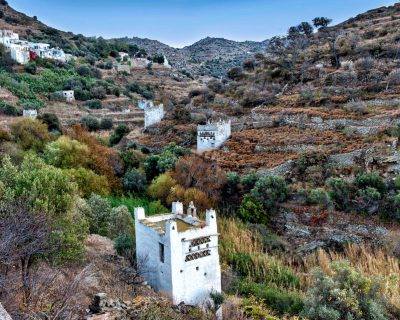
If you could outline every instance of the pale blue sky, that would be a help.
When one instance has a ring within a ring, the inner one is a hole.
[[[246,40],[264,40],[273,36],[284,34],[290,26],[303,21],[309,21],[316,16],[326,16],[331,18],[337,23],[370,9],[395,3],[396,1],[374,0],[222,0],[83,0],[8,0],[9,4],[18,10],[31,16],[36,15],[40,20],[49,25],[67,31],[71,31],[89,36],[102,36],[106,38],[126,36],[130,37],[135,36],[159,40],[172,46],[180,47],[190,44],[207,36],[218,37],[241,41]]]

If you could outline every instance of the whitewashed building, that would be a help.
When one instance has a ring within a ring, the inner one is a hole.
[[[18,63],[23,65],[28,63],[30,60],[30,51],[29,46],[26,42],[18,40],[17,42],[11,43],[9,47],[11,58]]]
[[[26,109],[28,110],[23,110],[23,117],[32,118],[34,119],[37,118],[38,113],[37,110],[33,109]]]
[[[209,123],[205,125],[199,125],[197,129],[197,151],[200,152],[216,149],[220,147],[231,135],[231,120],[227,121],[219,121],[215,123]]]
[[[66,102],[73,102],[75,101],[74,90],[65,90],[61,92],[62,95]]]
[[[0,30],[0,43],[7,47],[9,47],[13,41],[19,40],[19,35],[10,30]]]
[[[197,216],[195,207],[192,203],[185,214],[182,202],[172,203],[172,212],[167,214],[147,217],[143,208],[135,208],[136,255],[140,270],[148,283],[156,290],[169,296],[174,304],[184,303],[190,305],[205,306],[210,300],[210,292],[221,292],[221,275],[218,248],[217,216],[215,210],[207,210],[205,221],[200,220]]]
[[[154,124],[161,122],[165,115],[164,108],[163,104],[155,105],[154,105],[153,101],[142,100],[138,102],[138,107],[143,110],[144,110],[144,116],[145,120],[144,127],[145,129]]]

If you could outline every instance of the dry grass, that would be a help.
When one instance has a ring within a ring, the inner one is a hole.
[[[350,245],[345,249],[343,253],[328,252],[321,250],[305,258],[304,263],[305,273],[302,274],[302,279],[307,287],[310,285],[310,279],[309,274],[314,268],[319,267],[327,274],[332,274],[332,271],[330,267],[331,262],[334,261],[346,260],[356,269],[367,276],[377,278],[382,285],[382,288],[386,296],[392,304],[398,308],[400,308],[400,261],[395,257],[383,250],[375,250],[365,246]]]

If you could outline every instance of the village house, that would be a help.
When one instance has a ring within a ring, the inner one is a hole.
[[[201,152],[209,150],[218,149],[231,135],[231,121],[222,121],[222,120],[215,123],[209,123],[205,125],[199,125],[197,129],[197,151]]]
[[[199,220],[196,210],[192,202],[184,214],[183,204],[175,201],[172,205],[172,212],[167,214],[147,217],[143,208],[135,208],[136,256],[142,274],[148,283],[156,290],[169,296],[175,305],[183,302],[189,305],[206,306],[210,301],[210,293],[214,292],[221,293],[221,275],[218,248],[217,216],[215,210],[206,210],[205,221]]]
[[[119,52],[119,56],[122,61],[129,59],[129,54],[125,52]]]
[[[145,129],[154,124],[161,122],[165,115],[164,108],[163,104],[156,105],[155,106],[153,101],[142,100],[138,102],[138,107],[143,110],[144,110],[145,116],[144,114],[145,120],[144,127]]]
[[[33,109],[26,109],[28,110],[23,110],[23,117],[29,118],[33,118],[33,119],[37,118],[38,113],[37,110]]]
[[[73,102],[75,101],[74,90],[65,90],[61,92],[62,95],[66,102]]]
[[[0,43],[2,44],[10,51],[11,57],[13,60],[20,64],[27,64],[29,61],[34,60],[39,57],[48,59],[57,60],[62,62],[66,62],[72,58],[72,56],[66,54],[62,49],[56,48],[51,48],[49,44],[43,43],[35,43],[24,41],[19,39],[19,35],[9,30],[0,30]]]

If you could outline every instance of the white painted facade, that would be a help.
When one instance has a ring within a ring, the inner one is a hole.
[[[66,91],[62,91],[62,95],[63,97],[66,101],[67,102],[73,102],[75,101],[74,90],[64,90]]]
[[[135,208],[136,256],[143,276],[154,289],[169,296],[174,304],[184,303],[190,305],[205,306],[210,300],[210,292],[221,292],[221,273],[219,260],[217,218],[215,210],[207,210],[205,222],[198,219],[193,205],[185,215],[182,203],[177,202],[172,204],[172,213],[163,215],[146,217],[144,208]]]
[[[197,151],[201,152],[209,150],[218,149],[231,135],[231,120],[227,121],[219,121],[215,123],[209,123],[205,125],[199,125],[197,129]]]
[[[142,100],[138,102],[138,107],[143,110],[144,110],[144,114],[145,122],[144,127],[145,129],[150,126],[160,122],[164,117],[165,115],[164,108],[163,104],[158,105],[154,105],[153,101],[150,101]]]
[[[15,43],[11,43],[9,47],[11,58],[18,63],[23,65],[28,63],[30,60],[30,55],[29,46],[22,41],[16,41]]]
[[[28,110],[23,110],[23,117],[32,118],[34,119],[37,118],[38,112],[37,114],[37,110],[33,109],[26,109]]]
[[[20,64],[27,64],[30,60],[30,52],[34,52],[38,57],[61,61],[61,62],[65,62],[71,59],[71,57],[65,54],[64,50],[57,48],[51,48],[49,44],[43,43],[35,43],[24,41],[19,39],[19,35],[9,30],[0,30],[0,43],[10,50],[11,56],[13,60]]]
[[[131,61],[132,67],[135,68],[145,68],[152,62],[145,58],[133,58]]]

